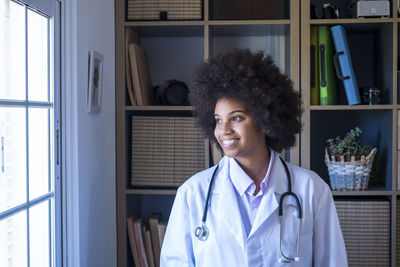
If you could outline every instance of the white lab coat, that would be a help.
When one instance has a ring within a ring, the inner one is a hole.
[[[205,241],[200,241],[195,235],[195,230],[201,223],[208,188],[215,166],[199,173],[187,180],[178,190],[169,219],[168,225],[161,252],[161,267],[198,266],[208,267],[213,266],[247,266],[251,267],[262,266],[287,266],[344,267],[348,266],[345,246],[331,192],[327,184],[314,172],[289,164],[288,165],[292,177],[293,191],[299,197],[303,213],[300,243],[300,261],[295,263],[279,263],[279,223],[278,208],[280,197],[287,189],[287,179],[285,170],[281,161],[276,157],[270,178],[260,205],[249,236],[245,232],[234,187],[229,177],[229,159],[225,156],[221,161],[215,178],[209,205],[206,224],[209,230],[209,238]],[[294,240],[298,239],[295,234]]]

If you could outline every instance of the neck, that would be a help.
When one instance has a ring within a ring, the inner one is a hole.
[[[255,195],[259,190],[261,181],[263,180],[268,170],[270,159],[270,154],[269,150],[266,146],[265,149],[262,153],[257,153],[259,154],[249,157],[241,157],[235,158],[238,163],[241,167],[246,173],[254,182],[256,186],[256,190]]]

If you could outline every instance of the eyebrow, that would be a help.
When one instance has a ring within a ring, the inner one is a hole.
[[[246,114],[246,112],[242,110],[236,110],[232,111],[226,115],[230,115],[234,113],[239,113],[237,112],[242,113]],[[214,116],[220,116],[220,115],[215,113]]]

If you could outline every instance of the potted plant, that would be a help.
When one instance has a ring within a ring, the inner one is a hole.
[[[366,190],[368,186],[368,182],[371,171],[372,162],[377,151],[376,147],[372,149],[370,147],[361,144],[360,139],[362,132],[360,128],[356,127],[348,131],[343,138],[339,136],[335,138],[330,138],[326,141],[328,145],[325,150],[325,162],[327,166],[332,190],[347,191],[355,191]]]

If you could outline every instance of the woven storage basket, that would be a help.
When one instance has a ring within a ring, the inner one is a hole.
[[[372,165],[377,149],[373,148],[370,153],[366,156],[362,156],[360,160],[356,161],[353,156],[352,159],[353,160],[345,162],[342,155],[340,161],[336,161],[334,156],[331,156],[331,160],[326,147],[325,152],[325,162],[328,168],[329,177],[332,190],[339,191],[362,191],[367,189]]]

